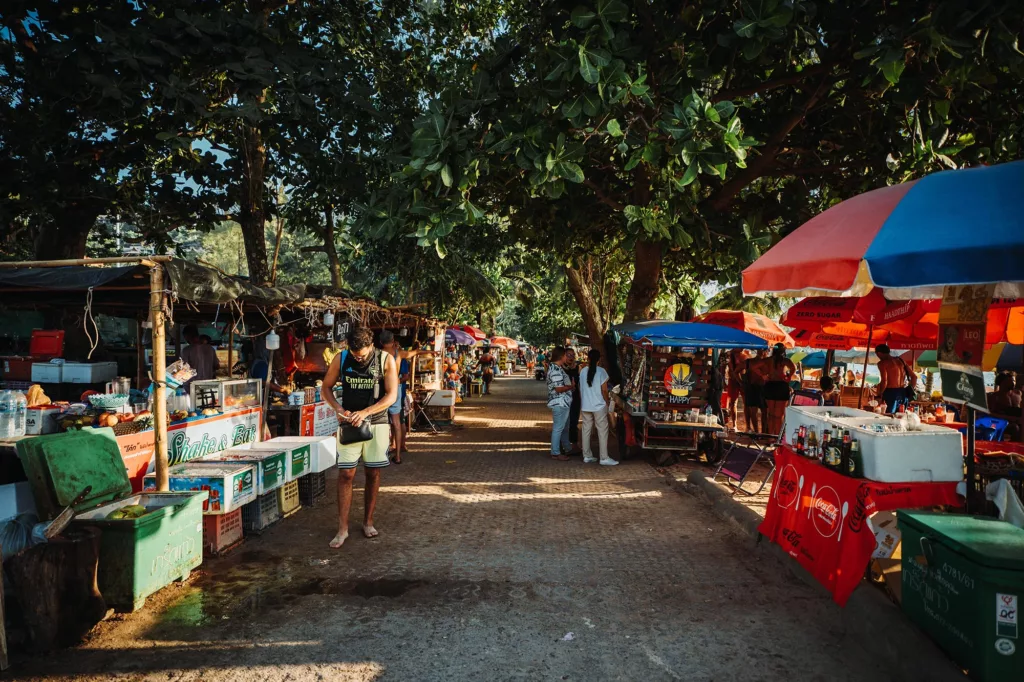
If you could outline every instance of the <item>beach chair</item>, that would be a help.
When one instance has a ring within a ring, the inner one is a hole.
[[[759,494],[771,479],[775,470],[774,448],[782,441],[783,434],[768,434],[739,432],[726,452],[713,476],[713,480],[717,480],[719,476],[724,476],[726,484],[733,488],[733,494],[740,492],[752,496]],[[823,400],[820,390],[798,389],[792,393],[789,404],[799,406],[822,406]],[[768,469],[753,492],[742,487],[758,463],[763,461],[768,465]]]

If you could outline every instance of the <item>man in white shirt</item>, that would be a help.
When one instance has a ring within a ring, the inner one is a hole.
[[[195,325],[188,325],[183,330],[183,337],[189,345],[181,351],[181,359],[187,363],[197,373],[193,380],[211,380],[215,378],[216,372],[220,366],[216,351],[212,346],[202,341]]]
[[[601,356],[599,349],[591,349],[588,354],[588,366],[580,371],[580,389],[581,403],[583,463],[593,463],[598,461],[593,455],[591,447],[591,434],[595,426],[598,433],[600,461],[600,465],[613,466],[620,463],[608,456],[608,405],[609,401],[608,386],[609,377],[605,369],[597,365]]]
[[[547,406],[552,410],[551,458],[566,462],[569,458],[565,453],[571,449],[571,444],[569,439],[568,424],[574,384],[564,368],[566,357],[565,348],[559,347],[551,353],[551,363],[547,376],[548,398]]]

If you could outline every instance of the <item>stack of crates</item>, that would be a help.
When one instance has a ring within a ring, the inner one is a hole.
[[[232,549],[242,542],[243,536],[242,509],[240,508],[226,514],[204,515],[203,520],[203,545],[205,553],[213,555],[223,554]]]
[[[325,470],[321,472],[308,474],[298,479],[299,500],[302,506],[307,507],[313,507],[326,500],[326,481],[327,475]]]
[[[282,518],[277,490],[258,496],[256,501],[247,504],[242,507],[242,520],[244,533],[259,535]]]
[[[281,516],[286,519],[301,509],[299,489],[299,483],[297,479],[284,484],[277,492],[277,498]]]

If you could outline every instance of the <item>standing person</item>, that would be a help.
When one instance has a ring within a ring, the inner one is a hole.
[[[524,357],[526,366],[526,376],[529,377],[533,374],[536,362],[536,353],[532,347],[528,347],[524,353]]]
[[[729,354],[727,365],[727,387],[726,392],[728,404],[728,414],[734,429],[738,427],[737,416],[737,405],[739,398],[743,391],[743,380],[742,376],[743,364],[748,357],[746,351],[734,348]],[[748,419],[748,430],[749,428],[749,417]]]
[[[340,425],[358,427],[369,421],[372,437],[369,441],[338,445],[338,533],[330,543],[331,548],[340,548],[348,537],[348,519],[352,499],[353,483],[358,462],[362,459],[366,478],[363,533],[369,539],[379,535],[372,522],[380,483],[380,469],[389,465],[387,453],[390,426],[387,411],[399,395],[397,362],[390,354],[374,347],[372,331],[364,327],[356,327],[347,335],[348,349],[334,358],[326,373],[322,388],[323,399],[337,412]],[[341,401],[335,396],[334,386],[341,381]]]
[[[552,412],[551,458],[560,461],[566,461],[570,458],[562,452],[571,449],[567,427],[572,397],[575,386],[564,368],[566,360],[565,348],[557,347],[551,353],[547,377],[548,397],[548,406]]]
[[[885,404],[885,412],[896,412],[898,404],[910,398],[908,387],[916,386],[917,376],[902,358],[892,356],[890,349],[887,344],[880,344],[875,348],[875,353],[879,361],[877,366],[880,376],[879,384],[875,387],[874,392]]]
[[[766,406],[767,433],[774,434],[782,433],[785,410],[791,395],[790,381],[796,374],[796,366],[786,355],[785,346],[781,343],[777,343],[772,350],[772,354],[767,363],[768,374],[763,393]]]
[[[404,414],[409,381],[411,377],[411,363],[419,354],[433,354],[434,351],[420,349],[419,342],[415,342],[412,350],[405,350],[401,349],[395,338],[394,333],[389,330],[383,330],[380,334],[380,342],[382,349],[394,358],[399,364],[398,372],[399,376],[399,394],[394,404],[389,407],[388,414],[392,430],[391,435],[393,454],[390,460],[397,464],[402,464],[402,454],[407,448],[405,436],[406,432],[403,423]]]
[[[481,374],[483,383],[483,395],[490,395],[490,385],[493,380],[495,371],[495,361],[489,349],[479,358],[479,366],[481,370]]]
[[[213,380],[220,367],[220,363],[215,350],[212,345],[203,342],[195,325],[187,325],[182,332],[184,338],[189,345],[181,351],[181,359],[197,372],[193,380]]]
[[[748,432],[760,433],[765,421],[763,412],[765,406],[763,394],[764,385],[767,372],[765,365],[767,351],[761,350],[753,357],[747,357],[742,369],[742,377],[744,389],[744,412]]]
[[[608,415],[609,401],[608,384],[609,376],[605,369],[597,365],[601,357],[601,352],[597,349],[591,349],[588,354],[588,366],[580,372],[582,380],[579,385],[582,404],[582,446],[584,463],[593,463],[598,461],[593,455],[591,444],[592,429],[596,427],[599,443],[600,465],[613,466],[619,463],[608,455]]]
[[[573,383],[574,389],[571,394],[572,398],[570,409],[568,425],[569,439],[573,449],[567,454],[576,455],[582,453],[579,444],[579,427],[582,405],[580,390],[580,369],[577,362],[576,349],[568,348],[565,352],[566,359],[563,368],[569,376]]]

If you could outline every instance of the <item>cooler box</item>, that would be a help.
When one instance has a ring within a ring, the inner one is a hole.
[[[1007,682],[1024,679],[1024,636],[1019,609],[1024,596],[1024,530],[993,518],[899,510],[898,522],[902,535],[902,607],[905,613],[978,682]]]
[[[23,381],[27,382],[32,380],[32,365],[42,359],[40,358],[25,356],[8,356],[0,359],[0,371],[2,371],[2,378],[6,381]]]
[[[288,453],[282,449],[265,451],[246,449],[229,449],[200,459],[201,462],[237,463],[253,465],[256,472],[256,496],[261,496],[273,491],[285,484],[287,477]]]
[[[276,439],[268,441],[252,443],[249,448],[256,451],[283,451],[287,452],[286,469],[286,482],[294,481],[311,472],[311,443],[284,443]]]
[[[32,330],[30,340],[30,355],[48,359],[52,357],[62,357],[64,350],[64,338],[65,334],[64,330]]]
[[[278,437],[262,443],[253,444],[253,448],[257,446],[263,447],[272,444],[279,444],[281,448],[305,445],[310,446],[310,469],[312,473],[318,473],[329,470],[335,467],[337,463],[337,439],[335,434],[326,436],[288,436]]]
[[[208,491],[209,496],[203,507],[203,514],[214,515],[227,514],[256,499],[256,473],[253,465],[237,463],[219,463],[196,461],[172,466],[169,470],[169,487],[172,492],[189,491]],[[156,490],[155,473],[148,473],[144,478],[144,491]]]
[[[17,448],[33,488],[41,518],[48,519],[57,511],[68,505],[88,486],[92,490],[74,509],[78,512],[72,524],[98,527],[101,531],[98,576],[99,587],[108,603],[124,610],[135,610],[142,605],[146,597],[175,580],[186,578],[202,562],[202,506],[208,493],[151,493],[133,495],[119,448],[110,429],[91,429],[84,431],[26,439],[18,443]],[[106,519],[111,512],[130,505],[145,507],[145,513],[138,518]]]
[[[64,366],[62,383],[81,384],[93,384],[107,382],[117,377],[117,362],[82,363],[78,362],[66,362]]]
[[[62,383],[63,379],[63,364],[46,362],[34,362],[31,366],[31,381],[37,383]]]

